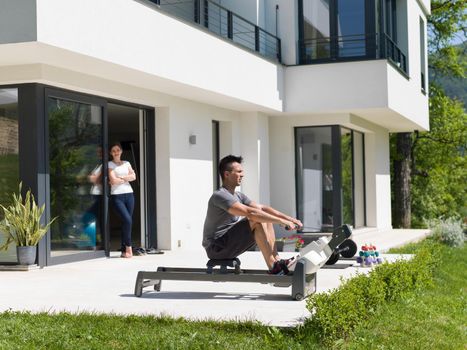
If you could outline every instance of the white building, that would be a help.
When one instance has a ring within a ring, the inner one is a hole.
[[[59,220],[39,246],[39,265],[47,265],[102,256],[119,246],[119,224],[105,196],[99,196],[96,206],[85,176],[98,164],[106,165],[107,151],[101,160],[98,149],[106,149],[111,141],[121,141],[125,159],[131,161],[139,176],[134,185],[137,201],[134,217],[133,245],[163,249],[200,249],[207,202],[218,181],[215,170],[217,161],[226,154],[243,155],[246,175],[242,189],[250,198],[301,218],[307,232],[325,231],[345,221],[357,228],[391,228],[389,133],[428,129],[428,97],[426,91],[426,17],[431,9],[429,0],[9,0],[0,0],[0,122],[12,129],[0,142],[14,146],[0,148],[0,202],[4,202],[20,180],[34,191],[39,202],[46,204],[48,218],[59,216]],[[13,249],[0,253],[0,262],[17,261]]]

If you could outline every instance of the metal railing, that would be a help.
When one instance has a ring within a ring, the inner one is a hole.
[[[170,14],[188,21],[196,23],[204,27],[211,32],[219,36],[230,40],[243,47],[256,52],[265,57],[271,59],[281,62],[281,43],[280,39],[251,22],[210,0],[148,0],[159,6],[161,10]]]
[[[343,61],[365,59],[374,59],[385,58],[390,60],[402,71],[407,75],[407,58],[387,34],[380,35],[376,33],[371,34],[361,34],[344,36],[326,37],[314,39],[308,39],[299,41],[300,59],[300,64],[319,63],[337,61]]]
[[[382,41],[385,48],[384,52],[386,56],[380,57],[389,59],[395,63],[397,67],[401,69],[405,73],[407,73],[407,59],[406,57],[399,48],[387,34],[382,34],[383,39]]]

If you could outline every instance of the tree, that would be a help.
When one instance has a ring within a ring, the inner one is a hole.
[[[465,159],[463,153],[465,149],[465,111],[460,103],[452,100],[445,95],[441,87],[437,85],[435,80],[430,82],[430,119],[431,131],[426,133],[399,133],[391,136],[391,155],[393,167],[393,226],[406,228],[411,227],[413,217],[415,226],[420,225],[423,218],[454,214],[465,215],[465,195],[458,200],[459,195],[466,193],[462,186],[465,181]],[[453,38],[460,34],[465,39],[466,27],[467,2],[461,0],[431,0],[432,13],[428,20],[428,34],[429,68],[432,73],[444,76],[464,77],[466,65],[465,53],[452,45]]]

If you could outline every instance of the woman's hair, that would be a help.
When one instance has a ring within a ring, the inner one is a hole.
[[[110,143],[109,146],[109,153],[111,149],[116,146],[120,148],[120,150],[123,150],[122,146],[120,142],[112,142],[114,143]]]

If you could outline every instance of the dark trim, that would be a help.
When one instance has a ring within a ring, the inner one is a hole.
[[[352,222],[353,227],[356,227],[356,215],[355,194],[355,159],[354,138],[354,133],[355,131],[351,129],[347,129],[351,131],[351,149],[352,161],[351,165],[352,177],[352,184],[351,188],[352,194],[352,214],[353,224]]]
[[[46,189],[45,186],[48,181],[48,174],[46,166],[45,149],[46,137],[44,123],[44,88],[42,84],[29,84],[17,85],[18,91],[19,153],[19,173],[20,179],[23,183],[23,191],[30,188],[36,199],[38,205],[43,205],[47,203]],[[42,267],[47,265],[47,246],[49,243],[49,234],[46,234],[44,238],[38,243],[37,260],[38,265]],[[41,220],[43,224],[48,221],[49,217],[48,212],[49,208],[47,204],[45,207],[45,214]]]
[[[61,256],[53,257],[49,260],[47,265],[49,266],[62,264],[87,260],[106,257],[105,252],[102,250],[98,251],[95,251],[83,252]]]
[[[367,224],[367,210],[366,185],[367,187],[366,178],[366,160],[365,139],[365,133],[362,133],[362,153],[363,179],[363,194],[364,214],[364,225],[366,228]]]
[[[255,51],[259,52],[260,50],[260,28],[257,26],[255,26]]]
[[[101,220],[101,232],[103,233],[104,241],[104,248],[105,256],[110,257],[110,242],[109,201],[110,192],[109,191],[109,186],[103,186],[103,191],[102,200],[101,204],[103,209],[102,213],[103,217],[103,220]],[[102,144],[103,150],[102,155],[103,167],[102,165],[103,177],[103,183],[108,183],[108,162],[109,152],[105,151],[109,149],[108,130],[108,120],[107,107],[108,101],[106,101],[104,107],[101,107],[102,113]]]
[[[341,140],[341,125],[333,125],[331,131],[333,173],[333,225],[335,231],[342,223],[343,218],[342,207],[343,196],[342,181],[342,163]]]
[[[200,0],[194,0],[194,21],[199,24],[200,24],[201,13],[200,4]]]
[[[156,179],[156,153],[155,130],[156,126],[155,117],[155,111],[152,107],[151,109],[145,109],[144,124],[145,122],[145,140],[146,186],[146,236],[147,236],[146,240],[147,248],[153,247],[157,249],[157,238],[158,234],[157,225],[157,212]]]
[[[299,205],[299,185],[299,181],[301,178],[301,176],[299,176],[299,171],[298,166],[299,168],[298,155],[297,148],[298,142],[297,137],[298,129],[301,127],[294,127],[294,150],[295,158],[294,156],[295,162],[295,213],[295,217],[301,219],[303,219],[302,213],[298,211]],[[299,0],[299,5],[302,1],[304,0]]]
[[[204,20],[204,26],[205,28],[209,28],[209,4],[208,0],[204,0],[203,3],[204,12],[203,16]]]
[[[297,5],[298,11],[297,15],[298,19],[298,35],[299,43],[303,43],[304,39],[304,24],[303,5],[303,0],[298,0],[298,7]],[[303,48],[299,46],[299,56],[300,58],[303,52]],[[300,61],[301,63],[301,58]]]
[[[230,11],[228,11],[227,14],[227,20],[228,38],[231,40],[233,40],[233,13]]]
[[[215,149],[215,159],[213,159],[213,171],[216,179],[214,184],[216,190],[220,188],[221,186],[219,173],[217,169],[220,161],[220,125],[219,121],[215,120],[212,120],[212,124],[215,134],[215,140],[213,146]]]

